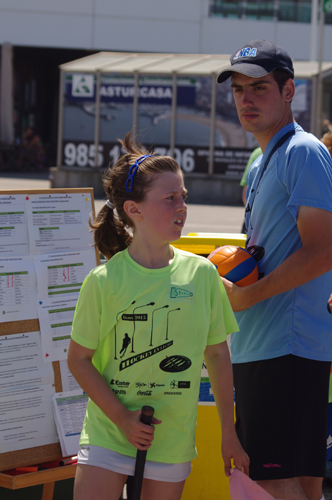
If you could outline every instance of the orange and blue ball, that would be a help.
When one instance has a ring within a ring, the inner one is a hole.
[[[207,257],[216,267],[220,276],[224,277],[238,286],[243,287],[253,284],[258,280],[258,269],[256,261],[252,255],[246,250],[240,247],[232,245],[225,245],[216,249]]]

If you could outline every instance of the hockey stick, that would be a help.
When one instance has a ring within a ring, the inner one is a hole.
[[[131,496],[130,500],[140,500],[144,470],[146,458],[147,450],[137,450],[135,468],[134,476],[132,482],[131,492]],[[154,412],[154,408],[149,406],[143,406],[141,412],[141,416],[140,421],[148,425],[151,425]]]

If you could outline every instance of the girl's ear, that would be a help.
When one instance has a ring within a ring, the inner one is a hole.
[[[124,203],[123,207],[126,213],[132,220],[137,221],[141,220],[142,216],[139,206],[137,203],[131,200],[126,200]]]

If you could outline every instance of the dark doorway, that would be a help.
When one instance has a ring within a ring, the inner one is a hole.
[[[34,127],[42,140],[46,150],[47,166],[55,165],[56,159],[58,119],[59,83],[59,65],[95,53],[95,51],[67,49],[42,48],[15,46],[14,51],[14,111],[15,143],[19,144],[23,133],[28,125]]]

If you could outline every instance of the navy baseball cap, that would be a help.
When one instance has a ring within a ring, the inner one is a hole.
[[[236,51],[230,58],[231,66],[221,71],[217,78],[217,83],[222,83],[230,77],[233,72],[240,73],[253,78],[260,78],[270,73],[276,69],[280,69],[289,73],[290,78],[294,78],[294,70],[292,60],[286,51],[272,42],[273,41],[260,40],[256,40],[248,43],[242,48]]]

